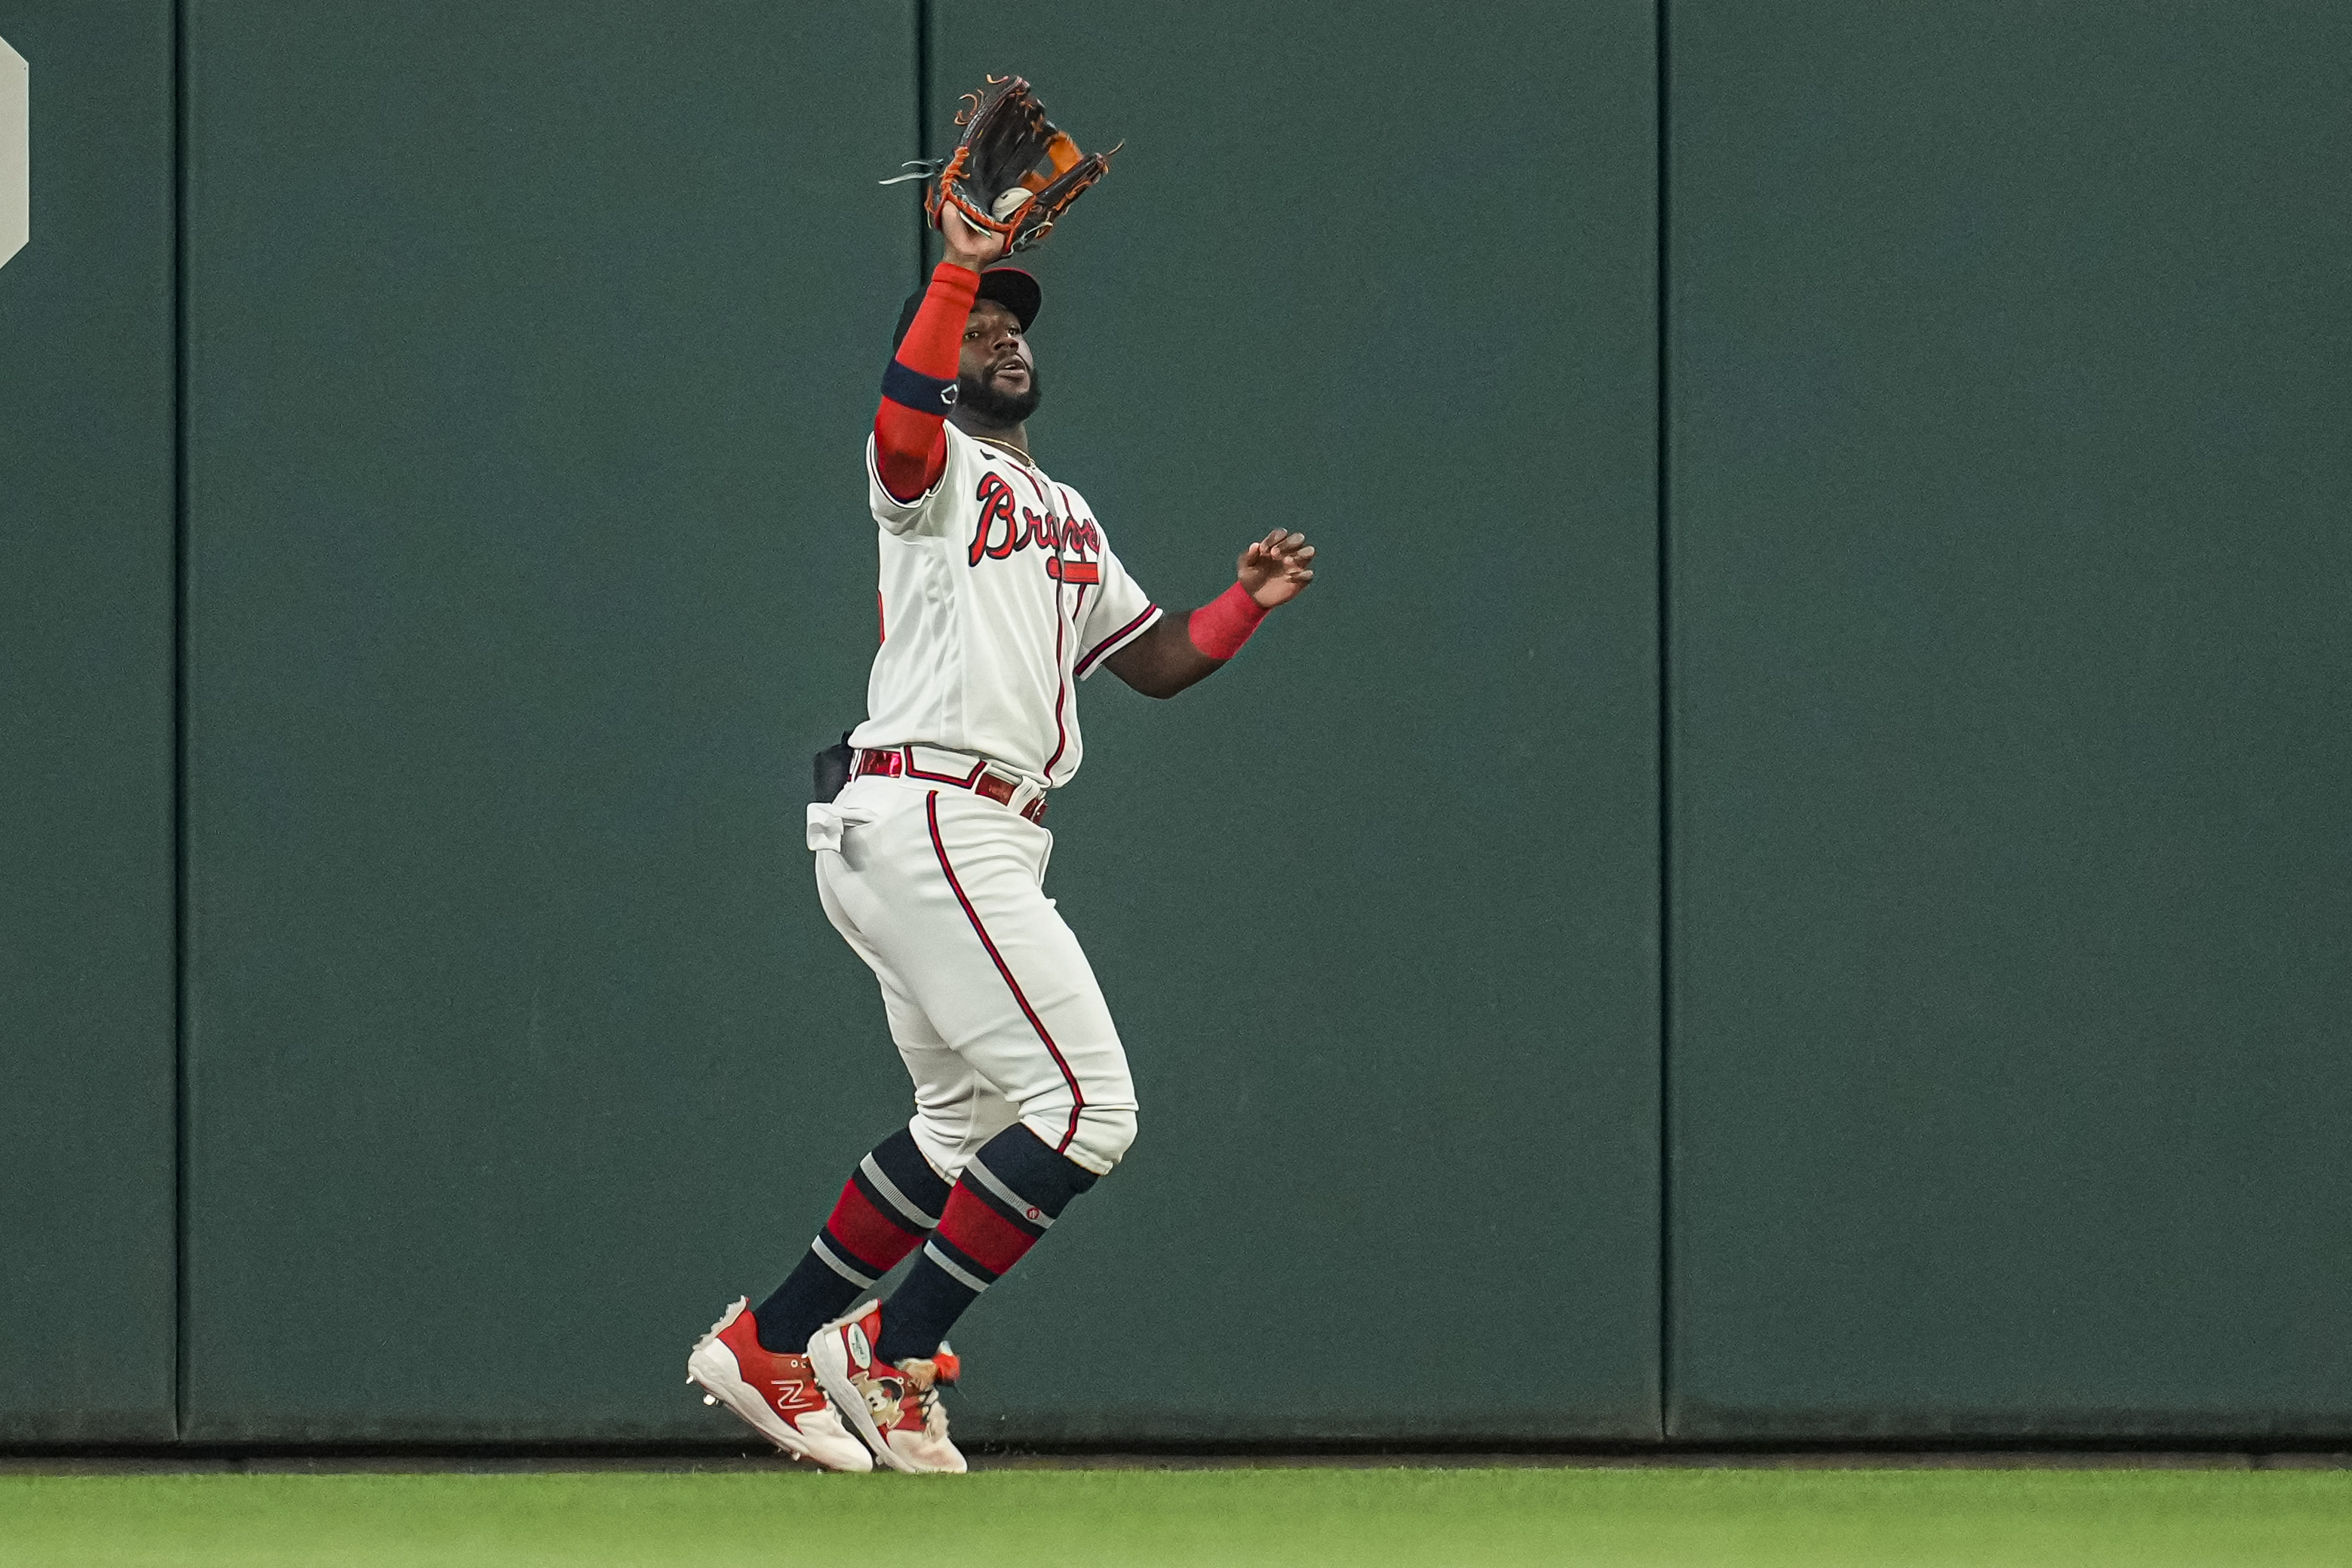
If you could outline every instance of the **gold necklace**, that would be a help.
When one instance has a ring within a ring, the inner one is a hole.
[[[986,436],[975,436],[976,439],[1004,449],[1016,455],[1033,468],[1036,467],[1034,458],[1025,450],[1012,443]]]

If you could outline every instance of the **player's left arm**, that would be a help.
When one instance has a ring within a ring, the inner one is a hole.
[[[1314,579],[1315,549],[1303,534],[1277,528],[1244,549],[1237,562],[1235,583],[1220,597],[1181,619],[1168,615],[1105,661],[1105,666],[1131,687],[1151,697],[1169,698],[1216,671],[1235,654],[1269,612],[1295,599]]]

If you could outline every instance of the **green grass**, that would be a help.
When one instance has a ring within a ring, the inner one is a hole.
[[[1121,1568],[1139,1564],[2047,1564],[2183,1565],[2352,1563],[2352,1471],[1587,1469],[1005,1470],[963,1478],[834,1477],[795,1473],[643,1473],[0,1476],[0,1564],[284,1565],[658,1564],[940,1568]]]

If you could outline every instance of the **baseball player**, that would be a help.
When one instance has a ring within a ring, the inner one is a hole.
[[[1041,392],[1027,330],[1039,311],[1040,287],[1026,271],[990,267],[1005,242],[947,207],[939,217],[947,256],[903,312],[867,453],[871,511],[878,528],[882,635],[847,787],[807,811],[819,893],[830,920],[878,978],[891,1034],[914,1084],[914,1117],[860,1160],[805,1256],[756,1310],[740,1298],[690,1354],[688,1378],[786,1452],[838,1470],[963,1471],[938,1393],[960,1370],[945,1337],[952,1322],[1124,1155],[1136,1134],[1135,1092],[1119,1037],[1087,957],[1042,886],[1054,839],[1042,824],[1051,792],[1072,780],[1084,756],[1076,687],[1101,666],[1151,697],[1171,697],[1231,660],[1264,618],[1312,581],[1315,549],[1301,534],[1277,528],[1242,551],[1234,584],[1186,617],[1167,617],[1126,571],[1084,496],[1039,466],[1027,429]],[[918,1248],[920,1254],[889,1299],[851,1305]]]

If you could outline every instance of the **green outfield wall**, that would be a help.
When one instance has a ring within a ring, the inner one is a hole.
[[[1197,604],[1218,591],[1241,544],[1279,523],[1309,532],[1326,562],[1315,588],[1213,682],[1166,706],[1091,681],[1087,770],[1055,822],[1055,893],[1087,945],[1138,1068],[1141,1133],[1130,1159],[972,1319],[961,1345],[992,1372],[971,1397],[1013,1433],[1077,1437],[1657,1433],[1654,27],[1644,6],[1499,4],[1473,37],[1433,38],[1418,6],[1358,8],[1346,26],[1247,1],[1115,10],[1075,28],[1049,4],[948,0],[934,11],[931,126],[949,122],[958,93],[1018,64],[1075,128],[1132,140],[1076,219],[1034,255],[1047,301],[1033,336],[1057,413],[1039,416],[1040,458],[1084,489],[1126,563],[1163,602]],[[1257,1311],[1328,1353],[1268,1400],[1250,1321]],[[1504,1323],[1534,1352],[1497,1380],[1488,1329]],[[1406,83],[1441,112],[1378,110]]]
[[[94,0],[69,7],[0,0],[0,38],[27,62],[29,167],[34,177],[28,244],[0,267],[0,1441],[153,1440],[173,1436],[175,1338],[174,953],[174,464],[173,13],[164,0]]]
[[[2173,5],[1501,4],[1456,26],[1404,5],[1066,10],[1014,0],[325,7],[277,0],[0,5],[0,35],[32,63],[33,243],[0,268],[0,1444],[728,1442],[737,1430],[684,1390],[682,1353],[730,1299],[770,1289],[905,1098],[871,978],[824,921],[801,836],[809,755],[857,718],[876,629],[860,451],[896,308],[926,264],[899,161],[941,150],[958,92],[1018,68],[1088,145],[1128,138],[1112,173],[1040,252],[1041,459],[1087,494],[1128,566],[1165,605],[1211,597],[1242,542],[1282,523],[1317,538],[1323,578],[1217,680],[1170,705],[1090,682],[1087,773],[1055,809],[1053,883],[1120,1018],[1144,1104],[1136,1151],[966,1322],[959,1433],[1003,1442],[2352,1437],[2352,893],[2350,543],[2352,28],[2331,5]]]
[[[1672,1429],[1694,1437],[2345,1433],[2352,1425],[2352,13],[2331,5],[1900,5],[1680,0],[1672,10],[1669,244]]]
[[[189,15],[188,1188],[185,1435],[220,1440],[694,1437],[714,1429],[682,1387],[681,1352],[734,1293],[764,1289],[873,1129],[887,1129],[900,1096],[873,1062],[870,982],[817,909],[801,837],[809,753],[852,721],[875,632],[859,448],[889,322],[908,284],[912,225],[873,179],[912,152],[911,13],[897,5],[742,4],[675,7],[197,4]]]

